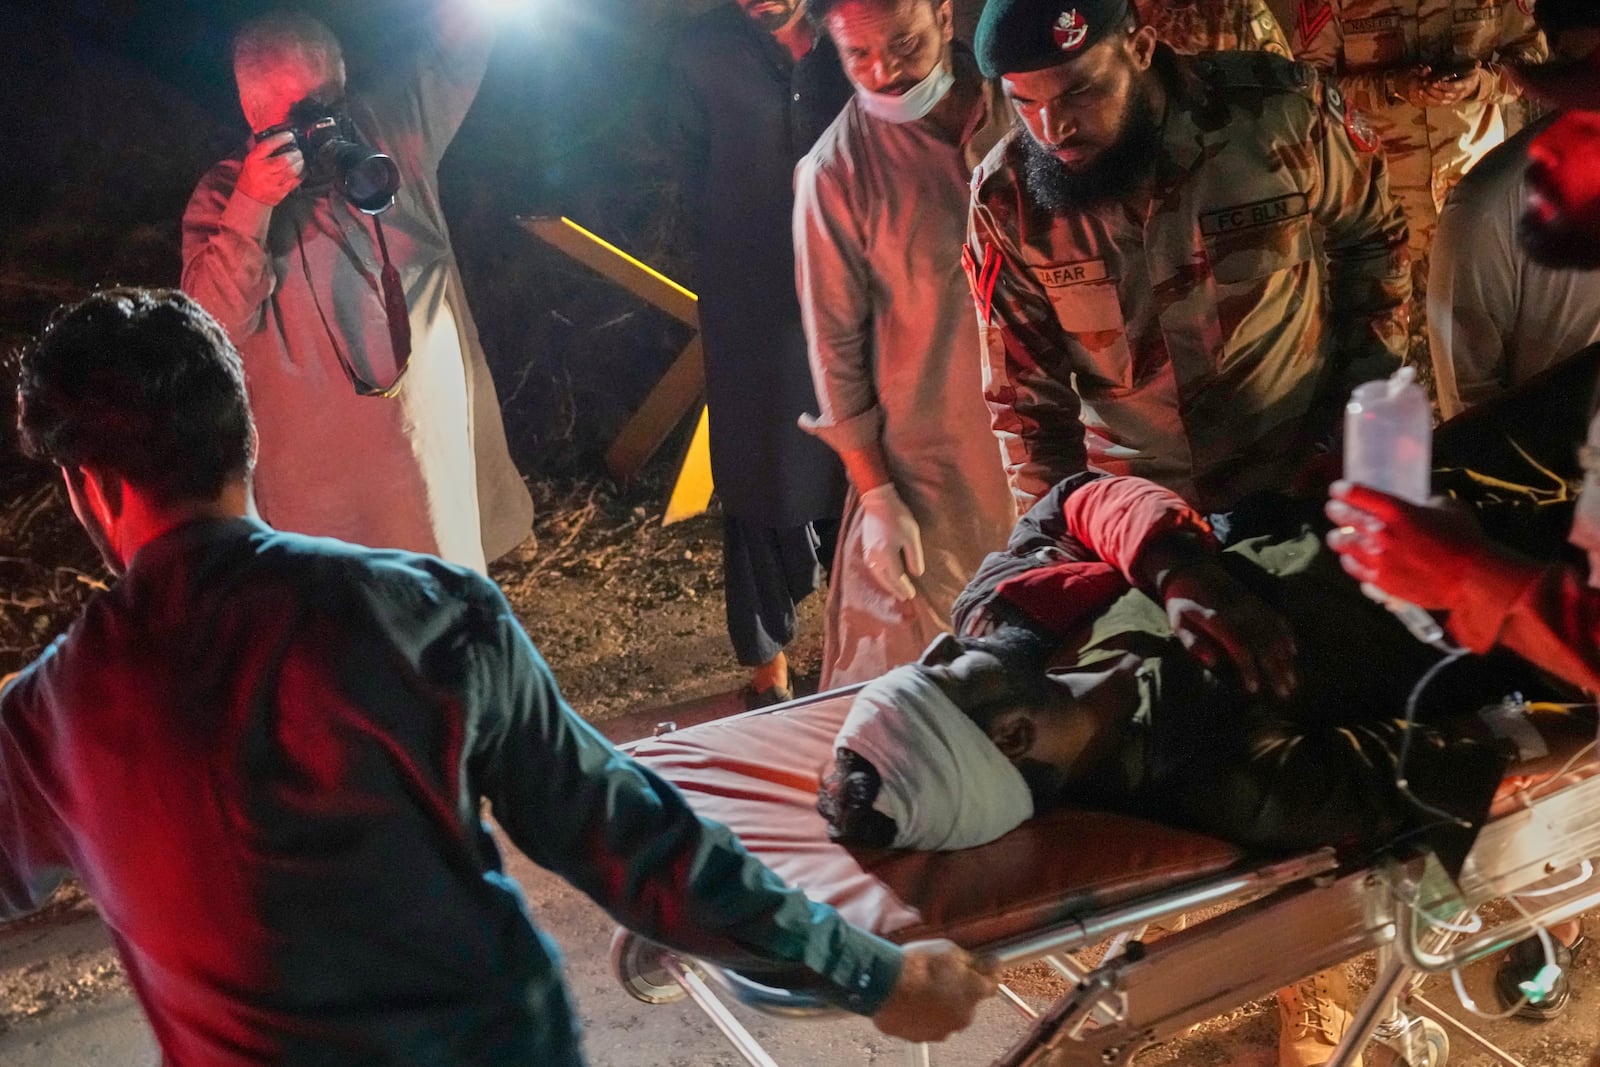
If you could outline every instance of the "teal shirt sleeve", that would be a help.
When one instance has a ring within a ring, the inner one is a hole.
[[[469,772],[506,834],[526,855],[583,891],[623,925],[672,948],[738,968],[801,967],[822,979],[821,995],[845,1009],[865,1015],[874,1013],[888,996],[900,972],[902,957],[897,946],[850,925],[831,907],[812,902],[749,854],[726,827],[697,817],[672,785],[621,753],[568,707],[545,663],[496,590],[498,609],[493,638],[481,662],[481,706],[473,709],[475,735]]]

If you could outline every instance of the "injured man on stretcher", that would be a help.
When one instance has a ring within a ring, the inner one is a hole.
[[[1450,657],[1413,637],[1388,610],[1366,598],[1322,541],[1328,527],[1318,503],[1273,496],[1255,497],[1225,516],[1202,517],[1175,494],[1143,479],[1087,473],[1064,480],[1021,521],[1006,552],[991,554],[954,609],[958,633],[935,641],[919,663],[896,669],[860,690],[835,744],[835,761],[820,790],[818,807],[840,843],[918,849],[959,849],[993,841],[1043,808],[1067,805],[1135,814],[1272,853],[1333,845],[1347,861],[1407,843],[1426,844],[1454,874],[1505,775],[1554,771],[1545,738],[1594,732],[1593,720],[1540,704],[1571,697],[1512,655]],[[1408,701],[1417,720],[1407,736]]]

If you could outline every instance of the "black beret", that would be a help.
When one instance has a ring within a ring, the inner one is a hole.
[[[986,0],[976,32],[973,44],[980,70],[988,78],[1041,69],[1069,61],[1088,49],[1110,32],[1122,26],[1130,13],[1128,0]]]

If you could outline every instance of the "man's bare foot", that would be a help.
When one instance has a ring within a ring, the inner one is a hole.
[[[745,694],[747,708],[755,709],[789,701],[793,697],[786,656],[781,650],[774,659],[756,668]]]

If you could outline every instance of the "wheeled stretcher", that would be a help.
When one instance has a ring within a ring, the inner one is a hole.
[[[1575,749],[1566,774],[1502,798],[1454,883],[1426,853],[1394,858],[1360,870],[1341,869],[1330,849],[1264,860],[1214,838],[1115,814],[1083,810],[1047,811],[990,845],[958,852],[922,853],[846,849],[829,841],[815,806],[818,784],[855,690],[849,688],[681,730],[664,724],[655,737],[628,746],[634,756],[680,788],[698,813],[728,825],[774,872],[856,923],[895,941],[944,936],[1011,966],[1042,959],[1067,980],[1068,992],[1041,1013],[1007,990],[1001,991],[1026,1019],[1026,1030],[997,1064],[1126,1065],[1141,1050],[1190,1026],[1369,950],[1379,950],[1378,978],[1332,1062],[1341,1067],[1375,1039],[1368,1062],[1443,1067],[1450,1031],[1464,1036],[1510,1067],[1519,1063],[1415,993],[1420,977],[1468,965],[1600,902],[1600,880],[1569,876],[1600,853],[1600,766],[1587,762],[1593,748]],[[742,974],[688,959],[620,930],[613,944],[613,969],[631,995],[654,1004],[690,997],[753,1066],[777,1066],[717,994],[780,1016],[818,1016],[836,1010],[779,976]],[[1486,901],[1532,889],[1516,919],[1481,931],[1461,920]],[[1203,909],[1214,915],[1146,946],[1140,939],[1147,925]],[[1089,970],[1072,954],[1110,940],[1103,962]],[[909,1048],[908,1063],[930,1063],[927,1047]]]

